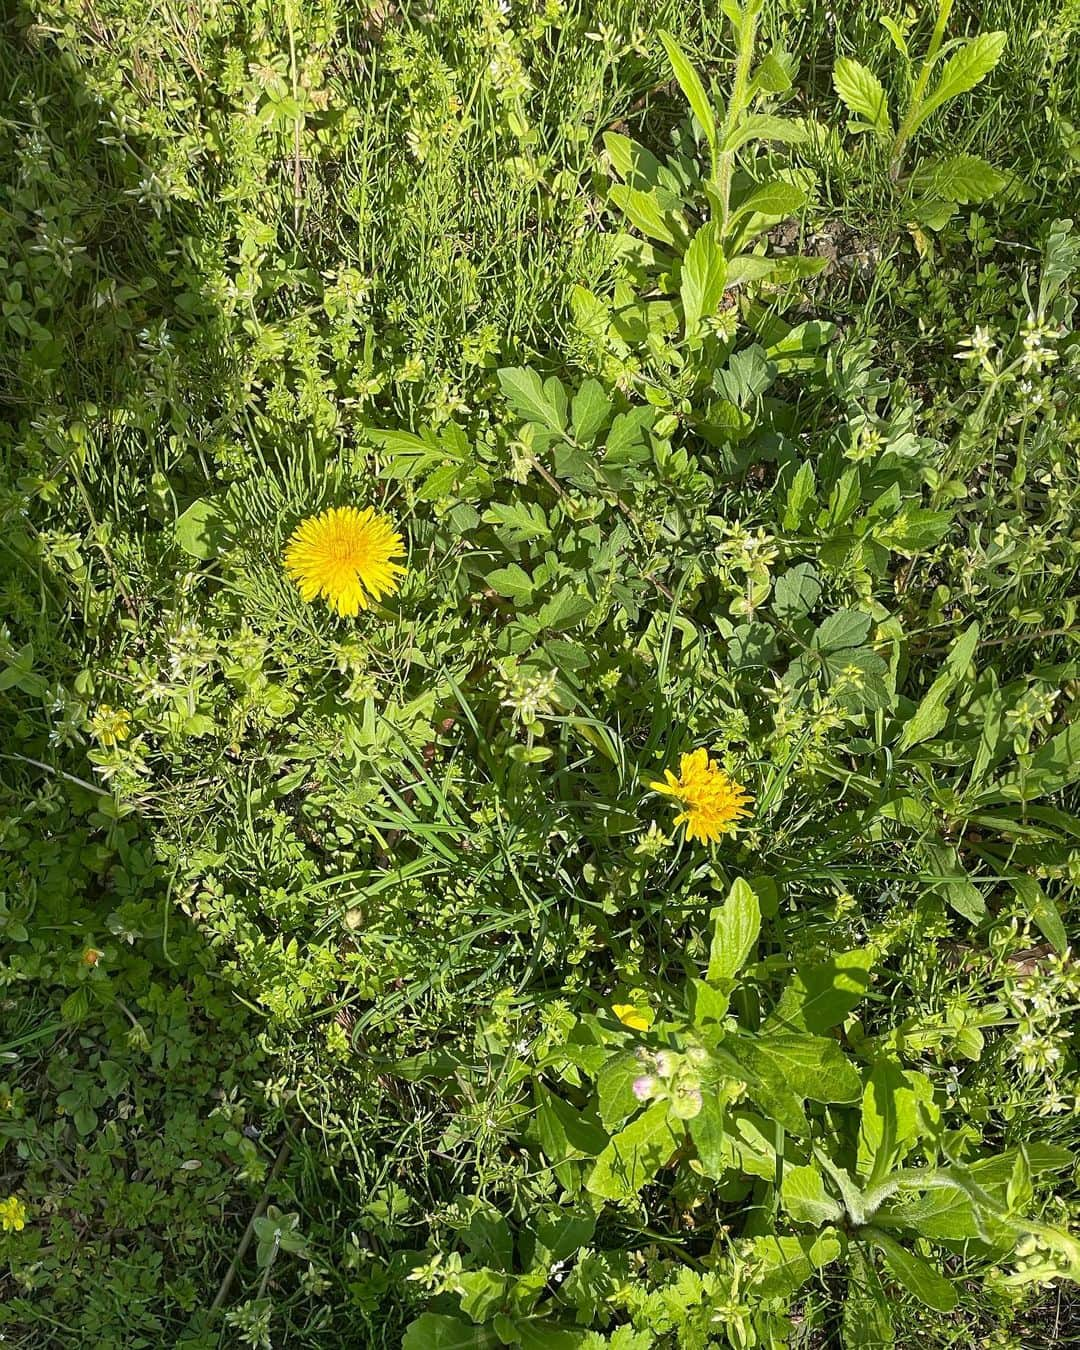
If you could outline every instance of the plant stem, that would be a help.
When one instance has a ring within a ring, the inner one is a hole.
[[[943,40],[945,28],[955,0],[940,0],[938,16],[926,57],[913,90],[904,119],[897,132],[890,155],[889,176],[893,184],[899,180],[904,151],[920,114],[933,65]]]
[[[758,18],[758,6],[751,4],[744,10],[742,22],[736,30],[737,54],[734,81],[718,143],[718,165],[714,169],[721,209],[721,234],[725,235],[730,212],[730,194],[734,163],[734,151],[723,151],[723,147],[734,130],[745,109],[750,68],[753,56]]]

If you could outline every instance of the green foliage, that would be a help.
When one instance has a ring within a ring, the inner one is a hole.
[[[1071,22],[994,5],[977,22],[942,5],[922,63],[915,20],[726,0],[712,20],[670,3],[373,5],[75,6],[48,0],[20,11],[5,35],[0,191],[0,513],[4,524],[0,663],[0,968],[1,1334],[14,1344],[533,1347],[1053,1344],[1044,1309],[1077,1284],[1076,1192],[1077,576],[1077,279]],[[354,620],[305,603],[281,568],[283,545],[302,518],[345,504],[376,506],[408,539],[402,588]],[[692,840],[657,783],[695,749],[752,795],[750,814],[712,844]],[[828,83],[864,132],[848,151]],[[996,217],[955,218],[991,194]]]

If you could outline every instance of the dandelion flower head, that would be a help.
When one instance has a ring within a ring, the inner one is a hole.
[[[288,541],[284,556],[285,571],[296,583],[304,600],[310,602],[322,595],[332,610],[343,616],[352,616],[396,590],[405,568],[393,560],[405,555],[404,542],[390,521],[370,508],[335,507],[302,521]]]
[[[753,799],[745,788],[733,780],[712,761],[703,747],[681,756],[679,776],[666,769],[664,780],[651,782],[649,786],[656,792],[672,797],[683,807],[674,824],[685,824],[687,837],[705,842],[715,842],[724,834],[734,832],[737,821],[749,815],[747,808]]]

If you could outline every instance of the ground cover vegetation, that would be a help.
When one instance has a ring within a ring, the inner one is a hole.
[[[1030,1347],[1080,1344],[1076,940],[1080,831],[1077,637],[1080,227],[1072,224],[1080,172],[1080,10],[1073,1],[822,5],[813,0],[517,0],[37,2],[7,12],[0,56],[0,726],[0,1337],[13,1346],[537,1348]]]

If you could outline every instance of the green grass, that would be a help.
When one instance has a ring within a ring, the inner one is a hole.
[[[591,1160],[632,1117],[596,1079],[605,1056],[714,1051],[699,989],[725,921],[712,913],[747,878],[760,924],[732,979],[730,1018],[756,1037],[792,977],[830,982],[838,955],[865,953],[866,987],[822,1030],[867,1080],[879,1062],[924,1077],[933,1100],[912,1130],[907,1167],[967,1166],[1019,1147],[1076,1149],[1075,966],[1053,948],[1076,934],[1076,455],[1075,236],[1059,230],[1058,359],[1034,378],[1044,403],[1006,374],[975,420],[986,385],[956,351],[981,326],[1016,355],[1055,221],[1072,215],[1078,180],[1077,7],[959,6],[948,36],[1004,29],[1008,45],[991,77],[925,123],[907,157],[977,153],[1027,186],[917,232],[880,149],[849,133],[831,81],[837,56],[854,56],[900,91],[900,61],[873,8],[767,4],[762,37],[793,52],[795,91],[769,107],[834,129],[808,144],[742,152],[757,174],[813,171],[814,191],[795,224],[805,252],[838,242],[839,264],[803,282],[746,287],[731,336],[682,337],[676,266],[628,252],[602,137],[613,130],[673,157],[696,225],[703,155],[657,33],[670,29],[716,93],[730,90],[735,47],[715,7],[631,3],[386,5],[76,6],[49,0],[9,19],[0,56],[0,596],[0,1194],[26,1203],[27,1227],[0,1235],[0,1330],[13,1346],[396,1346],[417,1317],[475,1318],[477,1339],[407,1343],[690,1347],[736,1323],[760,1345],[1052,1346],[1080,1337],[1073,1282],[1015,1282],[1014,1230],[912,1246],[959,1292],[955,1309],[931,1310],[861,1244],[858,1223],[824,1224],[838,1255],[763,1293],[769,1241],[811,1233],[768,1173],[821,1164],[783,1104],[735,1094],[726,1127],[760,1109],[770,1166],[716,1162],[693,1126],[615,1203],[602,1204]],[[409,540],[408,577],[387,607],[347,622],[301,600],[280,569],[281,548],[300,518],[351,500],[386,511]],[[712,849],[690,842],[647,783],[702,744],[757,798],[754,817]],[[525,366],[612,400],[597,440],[544,428],[496,371]],[[1069,1229],[1078,1213],[1073,1163],[1012,1172],[1008,1219]],[[843,1093],[808,1108],[814,1140],[832,1164],[856,1171],[861,1108]],[[835,336],[754,385],[738,364],[800,321],[837,324]],[[979,634],[924,735],[919,706],[972,622]],[[596,1215],[552,1277],[545,1224]],[[609,419],[655,409],[618,467]],[[892,1310],[892,1341],[854,1292],[864,1283]],[[611,1005],[648,1008],[653,1029],[627,1030]],[[403,454],[371,434],[381,428],[425,436]],[[827,624],[856,634],[830,650]]]

